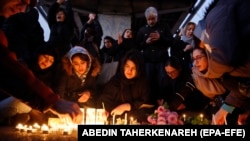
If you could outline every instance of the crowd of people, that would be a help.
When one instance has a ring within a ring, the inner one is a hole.
[[[73,12],[70,0],[55,0],[48,10],[48,23],[51,31],[49,41],[44,41],[42,29],[38,21],[38,12],[35,8],[37,0],[1,0],[0,5],[0,46],[0,66],[2,71],[0,77],[0,123],[14,124],[21,121],[27,123],[35,121],[46,122],[49,117],[53,116],[67,118],[78,124],[83,122],[83,115],[80,108],[101,108],[105,107],[107,120],[113,116],[133,115],[140,123],[146,123],[148,115],[154,112],[157,107],[167,103],[170,109],[180,113],[189,111],[198,113],[203,112],[211,120],[211,124],[217,125],[230,124],[249,124],[250,71],[250,51],[246,44],[250,34],[249,8],[250,2],[246,0],[216,0],[207,8],[203,19],[197,23],[188,22],[178,35],[174,37],[167,23],[161,22],[156,7],[149,7],[145,9],[146,24],[135,31],[129,28],[125,29],[123,33],[118,35],[117,39],[108,35],[103,35],[103,30],[98,20],[97,13],[90,13],[88,19],[79,33],[73,17]],[[109,68],[116,71],[106,82],[100,85],[100,78],[111,71],[102,72],[105,65],[116,61],[119,64]]]

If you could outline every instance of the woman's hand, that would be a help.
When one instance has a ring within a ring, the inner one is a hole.
[[[118,106],[111,111],[111,115],[121,115],[126,111],[130,111],[131,109],[131,105],[129,103],[125,103],[123,104],[122,104]]]
[[[78,98],[78,102],[85,103],[83,102],[87,102],[90,97],[91,96],[90,91],[85,91],[80,94],[81,95],[79,99]]]
[[[222,108],[220,108],[218,112],[213,116],[212,123],[214,125],[224,125],[226,121],[226,118],[228,114],[228,112]]]

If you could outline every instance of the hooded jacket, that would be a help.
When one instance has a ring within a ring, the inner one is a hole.
[[[64,67],[66,70],[66,74],[64,77],[63,81],[61,88],[61,93],[65,99],[67,99],[71,101],[78,102],[78,103],[81,107],[86,106],[91,107],[95,107],[96,100],[97,94],[96,79],[100,71],[101,67],[101,66],[98,60],[92,57],[87,50],[83,47],[79,46],[74,46],[76,47],[71,48],[64,59]],[[78,76],[75,72],[72,67],[72,56],[78,53],[84,54],[89,57],[89,64],[86,73],[81,76]],[[87,102],[83,103],[79,103],[78,100],[81,95],[78,95],[83,92],[85,91],[90,91],[91,95],[90,99]]]

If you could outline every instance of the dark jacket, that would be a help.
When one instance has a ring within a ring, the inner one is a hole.
[[[148,79],[146,78],[144,69],[145,69],[143,64],[139,65],[138,64],[142,63],[139,58],[138,56],[131,59],[135,59],[132,61],[138,61],[134,64],[136,64],[137,70],[136,77],[132,79],[127,79],[124,74],[124,67],[127,59],[126,56],[127,55],[132,52],[128,52],[125,56],[121,62],[120,68],[118,73],[110,79],[104,87],[103,91],[100,96],[98,104],[104,103],[105,107],[105,109],[109,112],[110,112],[116,107],[121,104],[128,103],[131,105],[131,109],[128,113],[133,115],[137,117],[139,120],[139,117],[144,118],[146,117],[146,113],[141,111],[148,108],[142,108],[140,107],[144,104],[151,104],[150,97],[150,89]],[[139,51],[136,52],[140,55],[141,55]]]
[[[60,8],[60,6],[57,2],[53,3],[49,9],[48,14],[48,22],[50,29],[50,36],[48,42],[55,46],[57,48],[58,52],[58,54],[62,57],[69,51],[72,45],[72,42],[71,42],[74,36],[74,32],[75,24],[73,12],[72,8],[69,1],[64,5],[66,6],[65,13],[66,14],[65,16],[66,18],[64,22],[57,22],[56,19],[56,13],[57,13]]]
[[[107,48],[104,44],[103,46],[100,50],[101,60],[102,65],[104,63],[109,63],[113,61],[117,61],[119,60],[118,57],[119,53],[118,55],[119,49],[117,43],[112,37],[108,36],[107,36],[103,39],[107,38],[110,42],[111,40],[112,46],[113,47]]]
[[[164,62],[168,57],[168,53],[167,49],[170,47],[174,47],[175,46],[174,41],[174,39],[170,29],[167,25],[162,24],[158,22],[155,26],[152,27],[148,25],[141,27],[137,33],[136,38],[136,43],[139,50],[143,51],[144,59],[145,57],[145,62]],[[147,44],[146,41],[150,34],[151,33],[156,31],[158,31],[160,34],[160,39],[157,41],[151,44]],[[188,43],[184,44],[184,41],[183,44],[181,47],[184,48],[184,46],[182,46],[187,44]]]
[[[102,27],[101,25],[97,19],[94,19],[92,23],[90,24],[86,22],[83,26],[81,31],[81,35],[80,40],[81,42],[85,37],[84,33],[87,28],[91,28],[93,30],[94,40],[93,40],[97,45],[99,49],[101,44],[103,33]]]
[[[44,39],[44,32],[38,20],[39,15],[37,10],[35,8],[31,8],[27,13],[19,13],[12,16],[7,19],[4,23],[2,28],[6,35],[8,39],[9,44],[9,48],[10,50],[15,52],[18,60],[23,61],[26,63],[30,61],[35,58],[37,51],[41,49],[45,42]]]
[[[0,87],[1,93],[3,92],[13,96],[27,103],[33,108],[37,108],[41,110],[45,110],[44,109],[49,107],[53,104],[59,99],[58,95],[54,94],[54,92],[41,81],[37,78],[34,75],[31,70],[30,70],[25,66],[16,60],[16,59],[12,52],[5,46],[2,43],[3,40],[1,38],[0,47],[0,67],[1,71],[0,78]],[[0,32],[1,36],[3,35],[3,32]]]
[[[83,47],[77,46],[77,48],[81,48],[86,51],[82,52],[81,51],[83,50],[79,50],[75,49],[76,47],[72,48],[67,54],[67,59],[65,56],[64,68],[67,67],[66,71],[62,77],[64,78],[61,78],[62,82],[60,87],[59,88],[60,92],[59,92],[62,96],[63,98],[78,103],[80,107],[96,107],[96,101],[98,94],[98,90],[96,86],[96,80],[99,73],[101,69],[101,66],[99,62],[100,61],[95,58],[91,58],[90,54]],[[92,63],[88,69],[87,75],[83,77],[85,78],[80,78],[75,72],[72,67],[71,61],[70,61],[69,57],[74,55],[72,54],[78,54],[76,53],[88,54],[88,57],[92,59]],[[79,99],[81,95],[78,95],[85,91],[90,91],[90,99],[86,102],[82,103],[78,102],[78,98]]]
[[[163,98],[168,104],[171,110],[177,110],[177,108],[180,104],[184,104],[185,105],[187,110],[200,110],[204,108],[207,103],[208,103],[209,99],[204,96],[203,95],[196,87],[195,85],[192,77],[190,71],[186,71],[184,68],[180,73],[180,74],[176,79],[172,79],[167,75],[163,78],[162,83],[162,88],[160,94],[161,94],[160,98]]]

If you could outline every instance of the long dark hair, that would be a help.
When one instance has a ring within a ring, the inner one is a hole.
[[[124,67],[126,63],[127,60],[131,60],[136,66],[136,77],[134,78],[139,78],[143,76],[144,75],[145,75],[144,59],[143,59],[142,55],[139,51],[135,49],[132,49],[128,51],[122,59],[120,63],[121,63],[120,66],[120,74],[123,75],[121,76],[125,78],[124,73]]]

